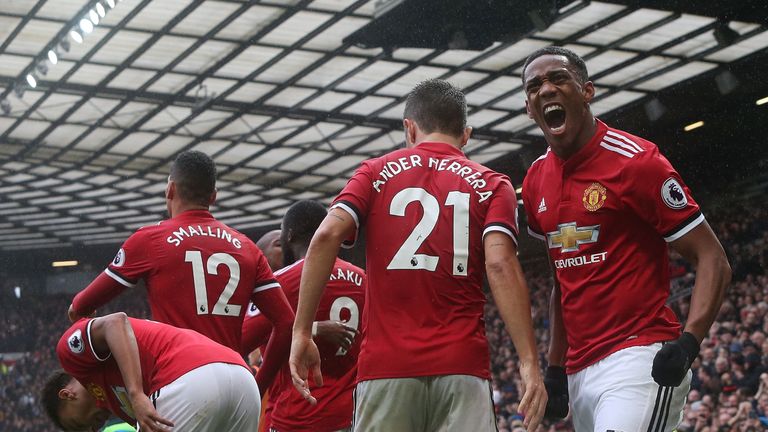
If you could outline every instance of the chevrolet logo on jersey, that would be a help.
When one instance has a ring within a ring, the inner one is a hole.
[[[588,226],[584,227],[578,227],[574,221],[569,223],[559,224],[557,231],[547,232],[547,239],[549,249],[556,248],[561,248],[561,252],[574,252],[579,250],[579,246],[583,244],[593,243],[598,240],[600,227],[599,225]]]

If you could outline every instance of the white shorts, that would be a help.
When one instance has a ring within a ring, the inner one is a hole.
[[[679,387],[662,387],[654,382],[651,373],[653,359],[663,344],[657,343],[646,346],[639,346],[623,349],[576,373],[568,376],[570,398],[574,427],[577,432],[652,432],[673,431],[681,421],[692,374],[688,373]]]
[[[353,431],[358,432],[451,432],[455,431],[492,432],[497,431],[491,389],[489,381],[474,376],[464,375],[435,376],[369,380],[358,383],[354,394],[355,410],[353,418]]]
[[[252,374],[244,366],[222,363],[212,363],[197,368],[187,373],[150,395],[150,399],[154,404],[159,415],[174,422],[173,431],[196,432],[224,431],[233,432],[248,432],[257,431],[258,427],[261,402],[258,387]]]

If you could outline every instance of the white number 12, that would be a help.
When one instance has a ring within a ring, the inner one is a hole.
[[[186,251],[185,257],[185,261],[192,264],[194,287],[195,293],[197,314],[199,315],[211,313],[215,315],[236,316],[240,314],[241,306],[228,304],[228,302],[234,293],[240,278],[240,270],[238,262],[230,255],[226,253],[216,253],[211,255],[207,261],[207,268],[204,269],[203,264],[202,255],[200,251]],[[214,275],[218,275],[218,268],[221,264],[228,267],[230,273],[230,277],[227,283],[213,308],[209,313],[208,296],[204,270],[209,274]]]
[[[416,254],[417,250],[432,232],[439,218],[440,206],[436,198],[428,192],[422,188],[406,188],[397,193],[390,204],[390,214],[394,216],[405,216],[406,206],[417,200],[423,208],[423,215],[408,237],[398,250],[386,269],[397,269],[401,270],[420,269],[435,271],[440,257],[424,254]],[[468,271],[467,266],[469,251],[469,214],[470,194],[456,191],[450,191],[447,196],[445,205],[453,207],[453,251],[452,274],[458,276],[466,276]]]

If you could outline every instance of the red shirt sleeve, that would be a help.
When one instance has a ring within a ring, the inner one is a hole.
[[[622,184],[625,189],[621,196],[623,204],[630,208],[643,220],[652,226],[668,242],[676,240],[705,220],[698,205],[694,200],[689,189],[667,159],[655,148],[640,156],[636,156],[637,160],[627,165],[622,174]]]
[[[296,318],[281,288],[264,290],[254,293],[252,300],[254,304],[269,321],[272,325],[272,331],[265,352],[264,363],[257,374],[256,379],[262,394],[270,387],[281,367],[287,362],[290,349],[293,322]]]
[[[73,300],[72,305],[75,312],[80,316],[87,316],[92,314],[98,308],[104,305],[124,291],[126,287],[119,283],[105,272],[103,272],[96,277],[86,288],[77,294]]]
[[[360,229],[363,223],[370,205],[371,195],[374,186],[372,181],[370,161],[364,161],[349,180],[347,184],[334,201],[330,208],[340,208],[349,213],[355,221],[356,227],[356,231],[353,237],[344,241],[341,247],[350,248],[355,244]]]
[[[517,245],[518,239],[517,208],[517,201],[514,189],[506,176],[498,175],[498,184],[490,198],[489,208],[486,214],[483,236],[489,232],[494,231],[500,231],[509,235]]]
[[[104,272],[122,285],[128,287],[134,286],[139,280],[143,278],[152,270],[154,263],[151,253],[152,249],[151,245],[152,240],[148,230],[145,227],[137,231],[126,240],[113,260]]]
[[[84,318],[77,321],[70,328],[64,332],[57,345],[56,352],[63,369],[69,374],[76,378],[81,378],[92,373],[94,367],[100,365],[105,359],[101,359],[96,356],[92,349],[88,332],[89,328],[89,323],[93,320]]]
[[[268,343],[273,329],[272,323],[254,304],[249,305],[253,310],[248,312],[244,321],[241,342],[241,355],[246,356],[255,349]],[[283,268],[274,275],[287,299],[290,306],[295,310],[298,302],[298,290],[291,287],[298,287],[298,281],[294,279],[300,276],[300,272],[291,271],[283,272],[291,268]]]
[[[530,178],[531,172],[530,168],[523,183],[522,196],[523,203],[526,215],[527,227],[528,233],[533,237],[541,240],[545,240],[543,231],[540,227],[538,222],[535,217],[537,213],[534,209],[534,205],[531,201],[531,189],[532,187]]]
[[[252,248],[252,253],[256,255],[257,259],[255,283],[253,294],[274,288],[279,288],[280,286],[273,273],[266,258],[260,250],[254,245]]]

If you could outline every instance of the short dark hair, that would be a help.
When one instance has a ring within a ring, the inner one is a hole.
[[[415,121],[424,133],[440,132],[456,137],[461,136],[466,126],[467,118],[467,107],[464,93],[459,89],[446,81],[438,79],[430,79],[419,84],[407,95],[404,112],[404,117]]]
[[[45,384],[41,392],[41,403],[48,416],[59,429],[64,430],[66,428],[62,425],[59,413],[62,401],[59,397],[59,392],[69,384],[73,378],[62,369],[57,369],[52,372],[47,379]]]
[[[309,200],[303,200],[297,202],[290,206],[283,218],[282,225],[283,234],[290,231],[292,237],[292,241],[296,243],[308,245],[315,232],[327,215],[327,211],[326,207],[317,201]],[[284,249],[287,246],[283,245]]]
[[[529,64],[534,60],[539,57],[546,55],[564,56],[572,67],[583,84],[589,80],[589,76],[585,62],[581,57],[571,50],[557,46],[548,46],[537,50],[528,56],[523,66],[522,73],[523,83],[525,80],[525,72]]]
[[[215,192],[217,174],[214,162],[209,156],[199,151],[189,150],[181,153],[176,157],[172,164],[170,172],[170,179],[176,183],[176,190],[182,200],[195,204],[206,205],[210,204],[210,197]]]

